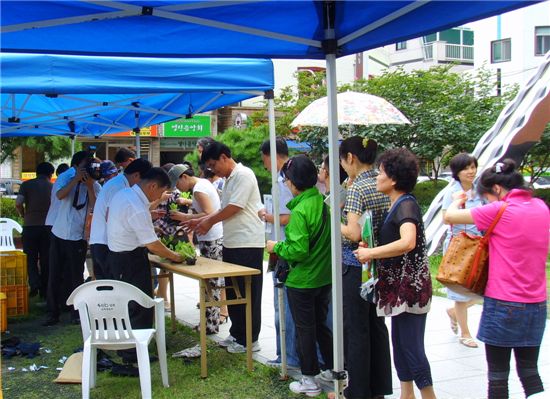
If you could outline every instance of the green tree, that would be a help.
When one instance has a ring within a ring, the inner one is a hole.
[[[276,108],[281,114],[276,121],[276,130],[278,135],[286,137],[292,135],[297,131],[289,126],[293,119],[308,105],[316,99],[326,96],[326,84],[325,86],[326,75],[324,71],[320,71],[316,72],[308,70],[309,71],[299,71],[294,75],[297,77],[298,85],[297,94],[290,85],[282,89],[280,93],[275,99],[275,104]]]
[[[361,80],[339,87],[339,92],[350,90],[369,93],[385,98],[404,113],[412,121],[410,125],[353,126],[339,131],[342,137],[353,135],[369,136],[377,140],[383,148],[406,146],[422,159],[429,163],[436,176],[444,163],[452,156],[461,151],[472,151],[480,137],[489,129],[506,103],[515,95],[517,88],[509,88],[501,98],[494,95],[496,81],[486,69],[482,69],[474,75],[460,74],[449,71],[452,66],[439,66],[431,69],[406,72],[402,69],[387,72],[380,76],[367,80]],[[279,120],[279,131],[291,131],[289,125],[299,112],[315,99],[326,95],[326,87],[317,84],[306,82],[303,87],[311,90],[302,94],[294,95],[290,89],[283,91],[277,103],[278,110],[286,112],[286,117]],[[308,142],[313,148],[312,154],[316,158],[327,151],[327,128],[303,127],[298,134],[301,141]],[[323,74],[317,77],[317,82],[325,78]],[[309,73],[305,78],[314,78]]]
[[[19,147],[26,147],[31,148],[39,152],[44,154],[46,160],[51,162],[71,155],[71,140],[67,137],[49,136],[51,137],[24,137],[2,138],[0,145],[1,152],[0,157],[0,162],[4,162],[7,158],[13,158],[15,150]],[[80,145],[77,141],[74,146],[76,151],[80,150]]]
[[[269,137],[268,125],[259,125],[261,126],[247,128],[242,130],[231,128],[215,138],[217,140],[227,145],[231,150],[233,159],[252,169],[256,175],[261,193],[269,193],[271,186],[271,175],[264,167],[262,161],[260,151],[260,147],[263,141]],[[198,152],[194,152],[185,156],[185,160],[198,167]]]
[[[521,166],[522,170],[527,171],[531,178],[531,182],[534,183],[536,179],[550,170],[550,125],[547,125],[541,137],[541,140],[532,147],[524,158]]]
[[[411,125],[384,125],[364,127],[356,127],[355,133],[372,137],[384,146],[405,146],[411,149],[416,155],[430,163],[435,176],[437,176],[443,163],[459,152],[464,151],[471,152],[482,135],[492,126],[504,106],[516,93],[516,88],[508,89],[503,96],[494,96],[495,81],[487,70],[482,69],[474,75],[454,73],[450,71],[451,66],[438,66],[425,71],[413,71],[408,73],[400,69],[369,80],[359,81],[350,86],[353,90],[366,92],[385,98],[404,113],[411,120]]]

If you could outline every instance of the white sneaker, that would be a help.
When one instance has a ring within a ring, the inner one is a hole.
[[[226,339],[223,340],[218,342],[218,345],[222,347],[227,347],[234,343],[236,340],[233,336],[229,335]]]
[[[323,381],[328,382],[332,382],[333,380],[333,378],[332,371],[328,369],[327,370],[323,370],[315,377]]]
[[[230,353],[246,353],[246,347],[234,341],[232,344],[227,347],[227,351]],[[261,348],[258,341],[254,341],[252,345],[252,352],[257,352],[261,350]]]
[[[304,394],[309,397],[315,397],[319,395],[322,391],[320,387],[315,380],[315,378],[310,376],[303,376],[300,381],[295,381],[290,383],[289,388],[292,392],[299,394]]]

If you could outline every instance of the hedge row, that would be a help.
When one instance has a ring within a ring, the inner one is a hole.
[[[437,184],[433,181],[429,181],[418,183],[413,191],[423,212],[426,212],[435,197],[447,184],[447,182],[443,180],[438,180]],[[534,191],[534,196],[543,199],[550,209],[550,189],[538,189]]]

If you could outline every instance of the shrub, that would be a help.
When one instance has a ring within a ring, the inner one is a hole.
[[[435,197],[448,183],[447,181],[443,180],[438,180],[436,181],[428,181],[417,183],[412,193],[416,197],[419,204],[421,208],[423,213],[426,212]]]
[[[538,190],[534,190],[534,196],[540,198],[545,201],[545,202],[550,209],[550,189],[536,189]]]
[[[12,219],[16,221],[21,225],[23,225],[23,219],[19,215],[15,207],[15,199],[3,197],[0,197],[1,200],[0,217]]]

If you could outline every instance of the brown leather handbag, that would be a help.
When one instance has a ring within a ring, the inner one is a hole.
[[[471,235],[463,231],[451,238],[447,251],[444,255],[438,270],[436,280],[455,291],[459,293],[468,294],[475,293],[483,296],[488,277],[488,243],[489,237],[508,204],[503,203],[493,222],[486,232],[484,236]]]

